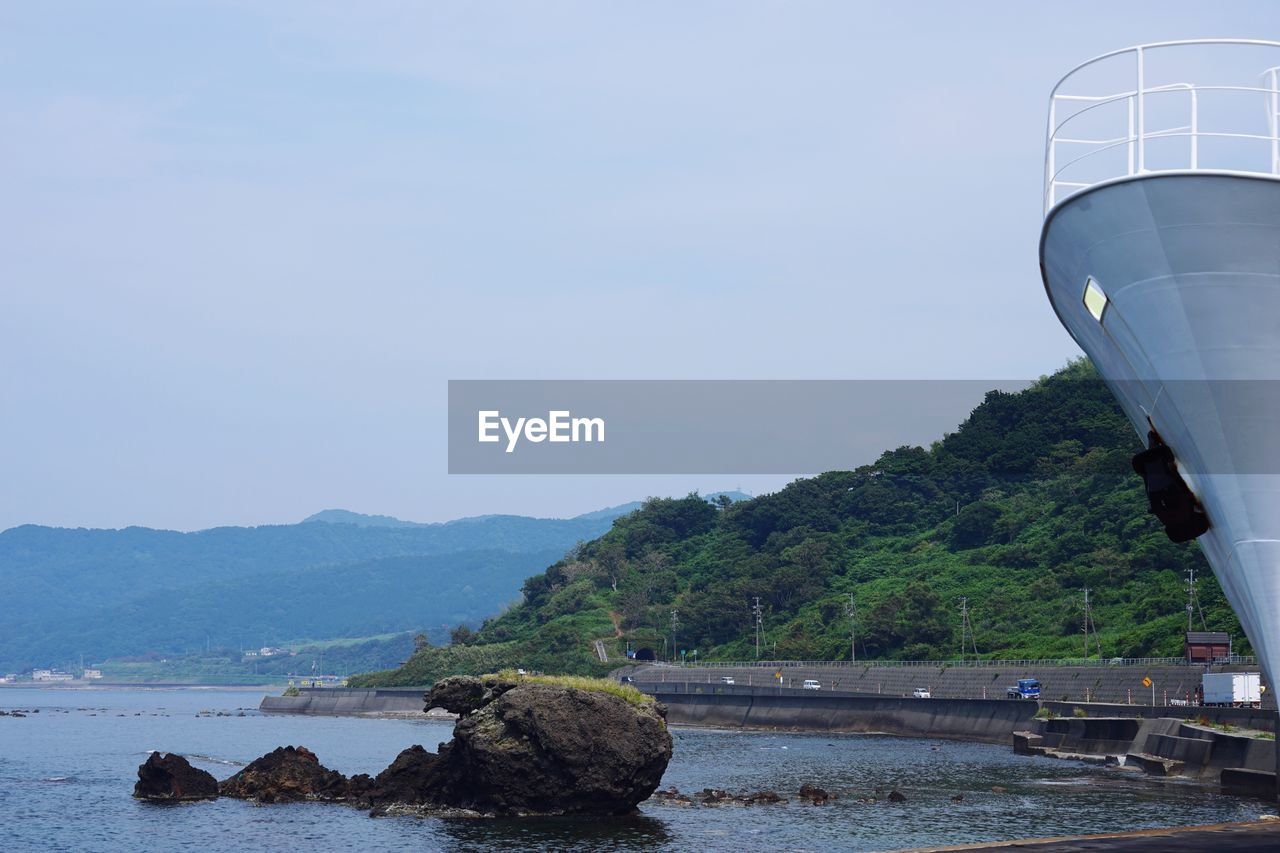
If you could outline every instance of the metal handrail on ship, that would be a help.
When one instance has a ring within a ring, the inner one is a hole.
[[[1194,171],[1280,177],[1280,61],[1273,61],[1260,74],[1261,86],[1206,85],[1184,82],[1147,86],[1147,55],[1155,51],[1199,47],[1263,48],[1275,51],[1275,60],[1280,60],[1280,42],[1243,39],[1200,39],[1151,43],[1109,52],[1081,63],[1062,77],[1051,91],[1046,135],[1043,204],[1045,214],[1065,198],[1087,188],[1108,182],[1150,173]],[[1200,95],[1221,92],[1252,92],[1263,96],[1267,121],[1267,133],[1245,132],[1241,129],[1205,130],[1200,127]],[[1082,70],[1119,57],[1134,56],[1133,86],[1098,94],[1067,93],[1062,91]],[[1246,166],[1244,162],[1227,163],[1225,167],[1203,165],[1200,154],[1201,139],[1251,140],[1269,145],[1271,166],[1266,170]],[[1062,133],[1072,122],[1103,107],[1126,101],[1126,116],[1115,134],[1100,138]],[[1189,96],[1188,123],[1154,130],[1147,129],[1148,97],[1184,92]],[[1168,168],[1148,168],[1147,141],[1181,137],[1189,140],[1186,164]],[[1128,150],[1124,168],[1107,169],[1102,177],[1069,181],[1068,169],[1122,146]],[[1059,162],[1058,145],[1085,145],[1090,149],[1063,164]],[[1089,105],[1061,117],[1061,111],[1066,105],[1083,102]]]

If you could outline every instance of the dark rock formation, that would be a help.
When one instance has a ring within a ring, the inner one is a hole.
[[[668,789],[656,791],[653,796],[656,801],[663,804],[680,806],[701,805],[705,806],[775,804],[784,804],[788,801],[780,796],[773,790],[763,790],[752,793],[745,792],[736,794],[730,793],[722,789],[706,788],[689,796],[681,793],[672,785]]]
[[[376,808],[384,807],[389,804],[429,805],[435,802],[435,793],[440,783],[440,775],[437,766],[440,759],[437,755],[429,752],[419,745],[414,745],[401,752],[391,764],[369,783],[361,799],[363,803]]]
[[[908,799],[903,794],[895,789],[890,791],[888,798],[890,802],[900,803],[905,801]]]
[[[619,814],[630,812],[656,789],[671,755],[672,744],[660,706],[638,707],[615,695],[544,684],[458,677],[442,680],[425,698],[427,708],[440,707],[463,715],[455,725],[453,742],[443,745],[432,762],[425,752],[406,751],[374,783],[369,801],[376,806],[386,796],[398,800],[494,814]]]
[[[688,806],[693,804],[692,798],[682,793],[674,786],[670,786],[669,788],[656,791],[652,797],[660,803],[682,806]]]
[[[807,800],[816,805],[824,805],[833,797],[825,790],[807,783],[805,783],[800,786],[798,797],[803,800]]]
[[[219,794],[218,782],[209,772],[193,767],[182,755],[153,752],[138,769],[138,781],[135,785],[133,796],[140,799],[158,801],[184,801],[216,798]]]
[[[658,703],[636,705],[617,695],[547,684],[458,677],[442,680],[424,697],[428,709],[438,707],[463,715],[455,725],[453,740],[433,755],[418,745],[408,748],[374,779],[362,774],[350,779],[321,765],[317,757],[304,747],[281,747],[256,760],[212,789],[211,796],[221,795],[266,803],[311,800],[342,802],[368,807],[377,815],[395,807],[440,814],[465,812],[495,815],[550,814],[612,815],[631,812],[656,789],[671,756],[672,741],[665,724],[665,708]],[[741,795],[744,802],[784,802],[774,792]]]
[[[231,777],[220,782],[219,789],[222,796],[253,800],[264,803],[316,800],[343,801],[351,799],[352,792],[351,781],[338,772],[325,768],[314,753],[304,747],[287,746],[279,748],[255,760]]]
[[[468,676],[453,676],[438,681],[424,697],[426,712],[436,707],[461,716],[469,714],[488,704],[507,691],[517,686],[517,682],[495,678],[480,678]]]

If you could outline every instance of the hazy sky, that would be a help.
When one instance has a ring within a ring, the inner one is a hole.
[[[450,477],[445,473],[446,381],[450,378],[1024,378],[1050,372],[1078,353],[1046,303],[1036,265],[1045,98],[1058,76],[1088,56],[1133,43],[1194,36],[1277,37],[1275,3],[509,3],[245,2],[0,3],[0,525],[201,527],[288,522],[331,506],[429,521],[494,511],[564,516],[644,496],[740,486],[755,493],[782,485],[780,477]]]

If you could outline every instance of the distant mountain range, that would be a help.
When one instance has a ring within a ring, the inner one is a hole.
[[[188,533],[133,527],[117,530],[55,528],[27,525],[0,532],[0,596],[6,616],[0,620],[0,673],[121,657],[174,654],[212,647],[244,649],[305,639],[322,640],[426,630],[437,643],[447,637],[447,626],[478,623],[520,598],[520,582],[563,556],[575,543],[596,538],[609,529],[615,519],[636,509],[639,503],[599,510],[566,520],[496,515],[425,524],[337,509],[322,511],[297,524],[254,527],[225,527]]]

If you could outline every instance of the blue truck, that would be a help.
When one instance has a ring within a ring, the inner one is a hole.
[[[1029,679],[1019,679],[1016,685],[1008,687],[1006,692],[1007,698],[1014,699],[1039,699],[1041,689],[1040,682],[1036,679],[1027,678]]]

